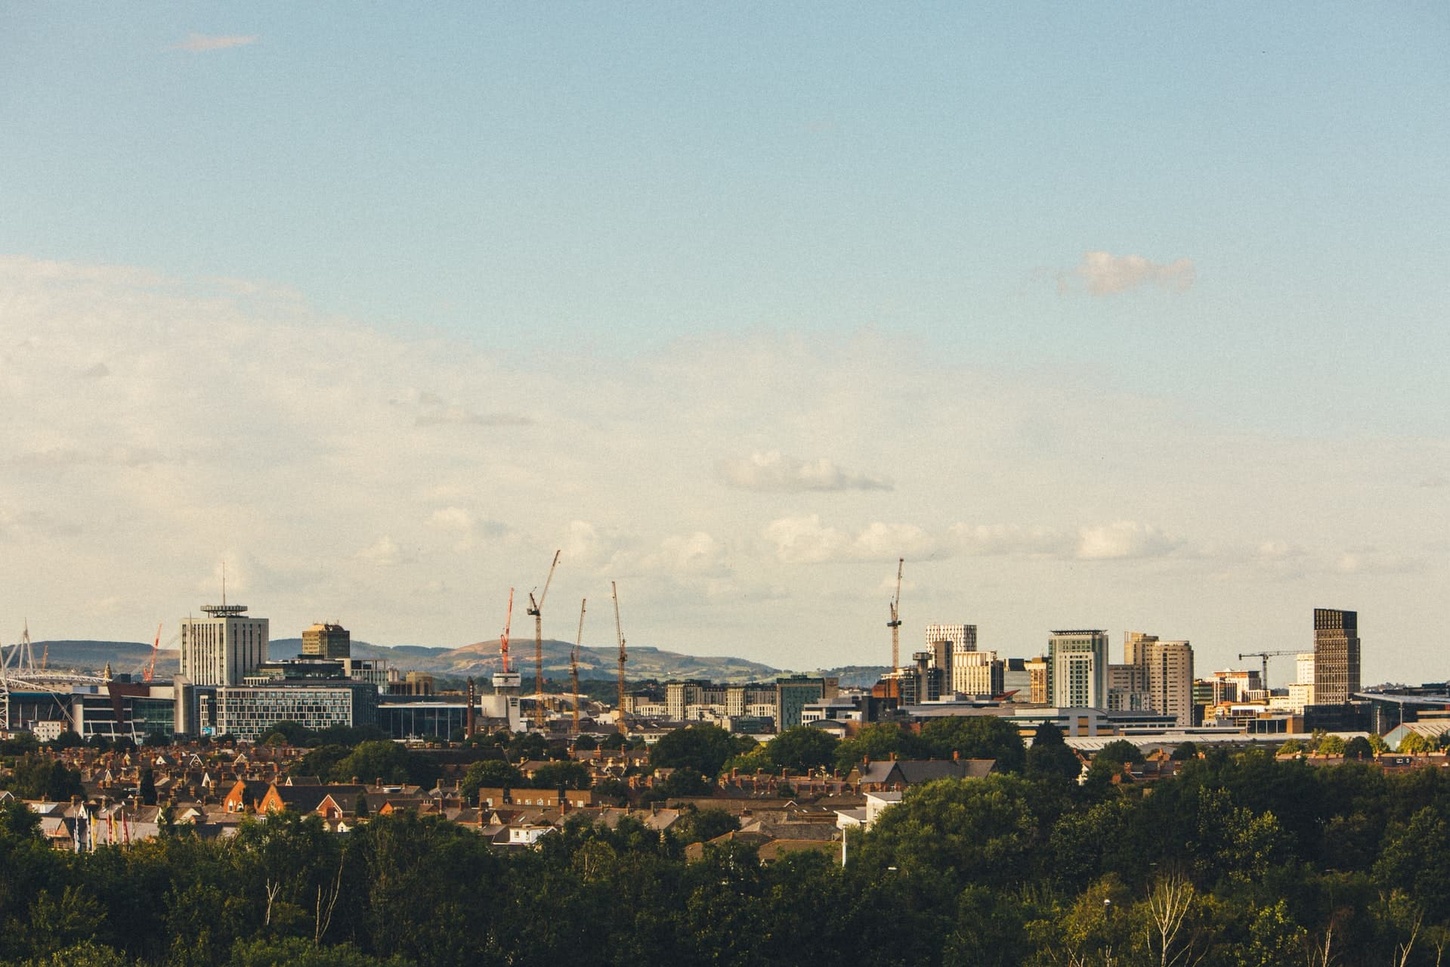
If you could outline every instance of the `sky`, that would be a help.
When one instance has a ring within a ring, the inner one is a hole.
[[[227,592],[287,638],[317,620],[339,620],[361,641],[455,647],[499,635],[510,589],[542,588],[555,549],[562,554],[544,609],[544,635],[571,641],[586,597],[585,645],[613,645],[612,581],[629,642],[801,670],[889,661],[888,606],[902,557],[902,652],[919,648],[927,622],[976,623],[981,647],[1030,657],[1057,627],[1139,630],[1194,643],[1199,673],[1238,665],[1237,653],[1311,647],[1313,607],[1358,610],[1366,682],[1444,680],[1443,615],[1450,555],[1450,8],[1443,4],[660,4],[0,3],[0,582],[0,637],[147,639]]]

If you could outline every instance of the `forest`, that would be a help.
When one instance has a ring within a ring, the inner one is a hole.
[[[201,841],[180,825],[151,841],[81,855],[53,850],[39,839],[36,819],[21,803],[0,803],[0,961],[26,965],[339,965],[793,965],[808,961],[868,965],[1226,965],[1439,965],[1450,942],[1450,777],[1437,767],[1389,772],[1368,761],[1325,766],[1264,751],[1187,750],[1179,774],[1150,784],[1113,782],[1110,766],[1077,783],[1060,744],[1042,740],[985,779],[942,780],[914,787],[867,832],[850,834],[845,867],[838,856],[802,851],[765,864],[743,843],[706,844],[701,858],[686,860],[686,847],[735,826],[721,810],[702,808],[663,834],[627,818],[611,828],[576,817],[534,849],[500,852],[470,828],[410,815],[375,817],[346,835],[328,833],[317,819],[285,815],[245,822],[232,840]]]

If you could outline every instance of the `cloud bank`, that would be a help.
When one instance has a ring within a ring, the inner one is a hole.
[[[729,486],[745,490],[780,493],[817,491],[822,492],[856,490],[892,490],[892,484],[887,479],[845,471],[825,457],[806,460],[785,456],[778,450],[743,457],[723,459],[717,465],[717,472],[721,480]]]
[[[1294,640],[1312,606],[1355,606],[1379,628],[1441,595],[1445,553],[1427,545],[1423,522],[1441,516],[1450,445],[1265,439],[1177,420],[1165,400],[1104,391],[1091,373],[1020,377],[974,369],[865,334],[827,339],[760,333],[703,337],[630,359],[550,358],[544,366],[486,346],[377,330],[311,311],[295,293],[239,284],[172,280],[141,269],[0,257],[0,412],[0,618],[0,638],[13,641],[25,616],[38,636],[145,638],[220,594],[219,567],[280,638],[323,618],[343,621],[361,641],[457,646],[497,635],[510,586],[524,592],[542,582],[555,547],[563,549],[544,634],[571,639],[579,598],[589,599],[585,644],[613,641],[610,582],[617,582],[629,640],[705,654],[733,653],[801,669],[879,660],[886,649],[878,591],[905,556],[912,596],[905,641],[930,620],[971,621],[1009,654],[1034,654],[1052,624],[1137,625],[1230,657],[1244,639]]]
[[[1148,286],[1155,286],[1171,292],[1181,293],[1190,290],[1196,279],[1196,268],[1192,259],[1182,258],[1166,263],[1156,263],[1140,255],[1116,255],[1103,251],[1089,251],[1084,254],[1080,263],[1070,275],[1059,276],[1059,290],[1064,291],[1070,287],[1070,280],[1074,279],[1084,285],[1090,294],[1096,296],[1109,296]]]

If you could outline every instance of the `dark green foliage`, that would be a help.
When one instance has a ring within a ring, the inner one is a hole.
[[[652,767],[690,770],[713,780],[719,775],[724,765],[737,751],[736,742],[729,732],[714,725],[693,725],[666,733],[651,749],[650,760]]]
[[[920,737],[928,757],[936,758],[950,758],[957,755],[964,759],[995,759],[997,772],[1021,772],[1026,762],[1026,749],[1016,726],[1004,719],[996,716],[953,716],[934,720],[923,726]]]
[[[789,769],[794,772],[803,772],[833,765],[837,748],[840,743],[834,736],[822,730],[809,726],[799,726],[780,733],[766,745],[766,754],[777,769]]]
[[[901,726],[891,723],[872,723],[862,727],[856,736],[839,742],[836,751],[836,768],[844,776],[864,760],[881,761],[890,759],[892,755],[905,759],[921,757],[924,747],[919,737]]]
[[[532,777],[532,786],[541,789],[564,789],[577,790],[588,789],[592,782],[590,770],[584,764],[570,761],[559,761],[550,763],[539,768]]]
[[[1027,749],[1025,761],[1025,772],[1030,777],[1046,779],[1074,780],[1080,774],[1082,765],[1076,754],[1066,745],[1060,730],[1050,722],[1043,722],[1036,731],[1032,745]]]
[[[23,799],[68,802],[73,796],[84,795],[80,773],[45,755],[38,754],[25,756],[16,762],[11,778],[7,782],[8,790],[18,798]]]
[[[466,801],[472,801],[480,788],[501,788],[506,790],[525,786],[525,778],[518,769],[504,760],[485,760],[473,763],[469,766],[460,783],[460,792]]]
[[[1434,768],[1393,775],[1359,763],[1320,767],[1276,760],[1262,752],[1214,752],[1187,761],[1177,778],[1094,789],[1049,776],[1007,774],[974,780],[941,780],[913,788],[866,833],[853,833],[845,870],[838,850],[792,853],[763,865],[755,847],[737,841],[686,850],[686,843],[714,840],[738,822],[720,809],[688,810],[666,835],[625,817],[613,829],[572,818],[532,850],[497,852],[476,830],[413,815],[374,817],[344,837],[330,832],[316,819],[285,815],[244,823],[232,840],[207,841],[185,834],[80,855],[51,849],[38,838],[38,820],[22,804],[0,803],[0,963],[82,967],[297,964],[318,967],[402,967],[406,965],[796,965],[804,962],[897,965],[1199,964],[1203,967],[1271,967],[1308,962],[1328,942],[1330,963],[1432,965],[1450,930],[1450,778]],[[1167,941],[1152,929],[1154,905],[1172,901],[1182,912],[1182,929]],[[676,774],[703,783],[705,773],[675,766]]]
[[[705,808],[688,811],[669,831],[682,842],[703,842],[740,829],[740,819],[720,808]]]

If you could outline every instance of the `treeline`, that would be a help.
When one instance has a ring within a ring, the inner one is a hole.
[[[871,965],[1196,965],[1234,967],[1438,964],[1450,940],[1450,777],[1433,767],[1397,774],[1355,762],[1326,768],[1254,751],[1188,757],[1178,776],[1142,786],[1116,781],[1107,766],[1083,785],[1066,776],[1068,761],[1050,740],[1036,745],[1015,771],[976,780],[942,780],[913,789],[867,833],[851,835],[844,870],[837,855],[802,851],[765,864],[739,840],[704,847],[702,858],[686,861],[686,847],[736,825],[719,811],[701,810],[664,835],[628,819],[611,830],[576,817],[534,850],[499,853],[472,829],[410,816],[376,818],[343,837],[328,833],[317,820],[285,816],[245,824],[230,842],[202,842],[176,827],[154,841],[81,855],[52,851],[37,838],[35,817],[17,803],[0,806],[0,961],[18,964],[117,965],[493,965],[795,965],[806,961]]]

